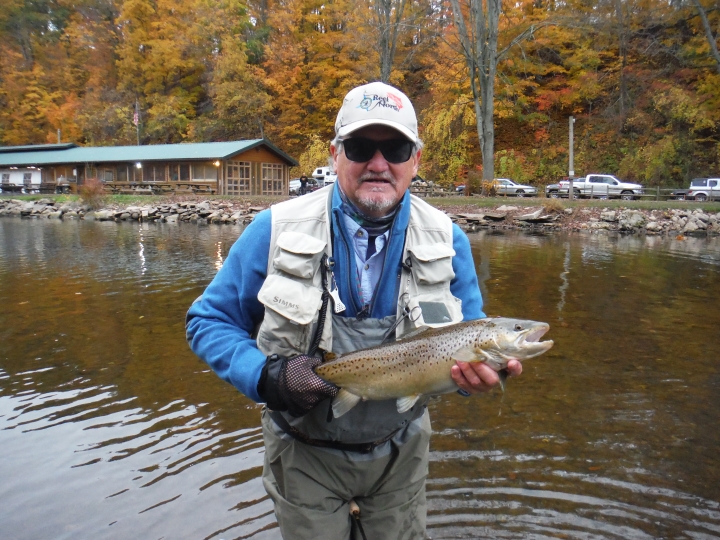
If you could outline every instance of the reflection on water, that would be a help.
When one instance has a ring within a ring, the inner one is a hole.
[[[487,313],[549,321],[556,346],[543,357],[525,362],[523,376],[509,382],[507,391],[471,399],[449,394],[432,400],[431,477],[428,484],[429,532],[433,538],[720,538],[720,437],[715,425],[720,412],[718,314],[714,301],[720,291],[720,243],[719,239],[479,233],[471,236]],[[279,538],[271,506],[260,481],[263,453],[258,407],[212,374],[185,346],[183,314],[221,265],[240,228],[235,226],[148,225],[0,219],[0,438],[4,459],[0,460],[0,520],[3,538],[188,538]]]

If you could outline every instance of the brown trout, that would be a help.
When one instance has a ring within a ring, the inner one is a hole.
[[[451,377],[451,367],[457,362],[484,362],[497,371],[505,368],[509,360],[515,359],[520,361],[538,356],[549,350],[554,344],[553,340],[538,341],[550,329],[547,323],[525,320],[496,317],[465,322],[436,329],[428,329],[391,343],[352,352],[317,366],[314,370],[319,376],[341,388],[332,405],[334,417],[340,417],[362,400],[376,400],[397,399],[398,412],[403,413],[410,409],[421,396],[447,393],[459,389]]]

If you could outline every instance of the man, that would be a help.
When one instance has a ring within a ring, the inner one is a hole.
[[[335,124],[336,136],[329,147],[338,181],[301,199],[286,201],[257,216],[233,246],[222,269],[188,313],[187,336],[193,350],[221,376],[253,400],[266,403],[261,417],[266,448],[263,482],[272,499],[284,539],[360,539],[354,528],[370,539],[425,538],[425,496],[430,430],[426,399],[418,401],[408,412],[398,413],[395,401],[363,401],[340,418],[332,418],[330,403],[339,390],[313,372],[323,351],[341,353],[379,344],[423,326],[436,327],[485,316],[468,239],[444,214],[409,194],[408,187],[418,170],[422,151],[414,109],[406,95],[391,86],[377,82],[355,88],[346,95]],[[481,363],[459,363],[451,369],[452,378],[465,394],[488,391],[499,382],[496,372]],[[356,504],[361,512],[359,526],[351,519],[349,511]],[[512,361],[508,367],[511,375],[520,375],[520,363]]]
[[[304,195],[306,193],[308,180],[306,175],[304,173],[300,178],[300,195]]]

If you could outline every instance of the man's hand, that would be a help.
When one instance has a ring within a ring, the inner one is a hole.
[[[321,378],[313,371],[314,367],[321,363],[320,358],[303,355],[294,356],[289,358],[277,355],[270,355],[267,360],[258,383],[258,393],[270,409],[278,411],[288,411],[292,416],[299,417],[304,415],[326,398],[333,397],[338,393],[339,388]]]
[[[500,382],[500,378],[497,372],[482,362],[457,362],[457,364],[451,368],[451,374],[453,381],[457,384],[459,388],[471,394],[475,394],[489,391]],[[514,360],[508,362],[507,370],[510,376],[519,376],[522,372],[522,365],[520,361]]]

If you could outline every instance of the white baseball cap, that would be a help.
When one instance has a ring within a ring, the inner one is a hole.
[[[381,82],[373,82],[352,89],[345,97],[337,117],[335,125],[336,136],[342,138],[357,130],[370,125],[384,125],[392,128],[400,132],[413,142],[417,143],[419,139],[418,134],[417,120],[414,108],[408,97],[401,91],[391,86]]]

